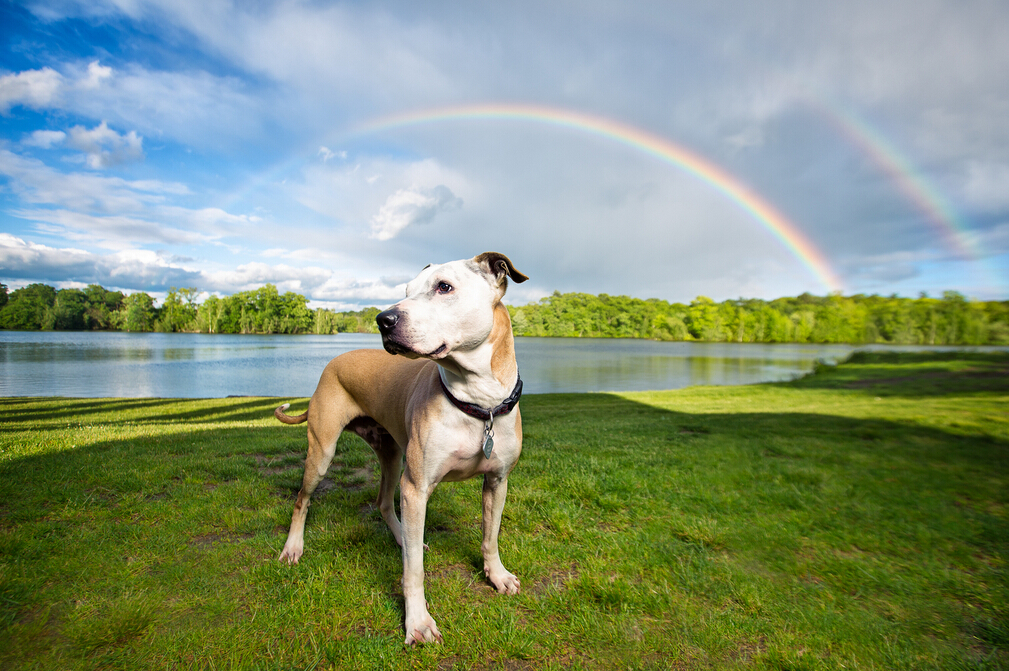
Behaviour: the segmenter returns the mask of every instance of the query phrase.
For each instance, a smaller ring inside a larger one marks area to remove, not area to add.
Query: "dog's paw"
[[[410,646],[426,643],[443,643],[443,638],[433,618],[426,612],[423,617],[419,618],[417,622],[407,622],[406,629],[407,633],[404,644]]]
[[[303,553],[303,546],[291,544],[293,545],[285,545],[278,559],[282,562],[288,563],[290,565],[296,565]]]
[[[490,581],[498,592],[502,594],[518,594],[520,590],[520,580],[502,566],[499,571],[492,571],[485,567],[485,573]]]

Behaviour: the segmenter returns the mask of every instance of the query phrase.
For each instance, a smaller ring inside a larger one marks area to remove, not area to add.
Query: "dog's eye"
[[[436,287],[437,293],[442,294],[446,294],[450,293],[454,290],[452,286],[446,282],[439,282]]]

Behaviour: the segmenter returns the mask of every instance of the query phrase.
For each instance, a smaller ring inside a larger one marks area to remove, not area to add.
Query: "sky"
[[[799,2],[640,1],[376,2],[177,0],[0,1],[0,280],[12,290],[37,281],[63,289],[91,284],[163,298],[173,286],[226,296],[270,284],[308,296],[311,306],[344,310],[393,304],[423,266],[498,250],[531,280],[511,287],[506,300],[519,306],[559,291],[690,301],[701,295],[719,300],[836,292],[910,296],[956,291],[981,300],[1009,300],[1009,4],[1003,0]]]

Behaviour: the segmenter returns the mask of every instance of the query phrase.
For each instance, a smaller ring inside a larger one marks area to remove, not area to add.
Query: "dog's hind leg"
[[[337,441],[340,432],[338,431],[323,442],[309,427],[309,448],[301,487],[294,508],[289,534],[279,559],[295,565],[304,552],[304,529],[312,495],[325,475],[335,454]]]
[[[381,477],[380,488],[377,503],[383,518],[389,527],[398,545],[403,546],[402,526],[395,510],[395,494],[400,478],[402,470],[403,450],[393,439],[390,435],[386,434],[381,451],[375,449],[381,465]]]
[[[355,432],[369,444],[378,458],[381,471],[380,488],[376,503],[383,518],[390,529],[398,545],[403,546],[401,523],[395,512],[394,497],[402,470],[403,450],[388,432],[371,418],[364,417],[353,420],[348,426],[346,430]]]

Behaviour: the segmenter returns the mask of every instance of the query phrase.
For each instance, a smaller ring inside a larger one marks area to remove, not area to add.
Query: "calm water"
[[[223,397],[231,395],[306,397],[312,394],[325,363],[342,352],[359,348],[382,348],[378,335],[344,334],[329,336],[280,336],[0,331],[0,396],[139,397]],[[535,393],[672,389],[695,385],[732,385],[791,379],[809,371],[817,359],[840,360],[853,350],[846,345],[771,345],[719,343],[667,343],[637,340],[518,338],[515,343],[526,392]]]

